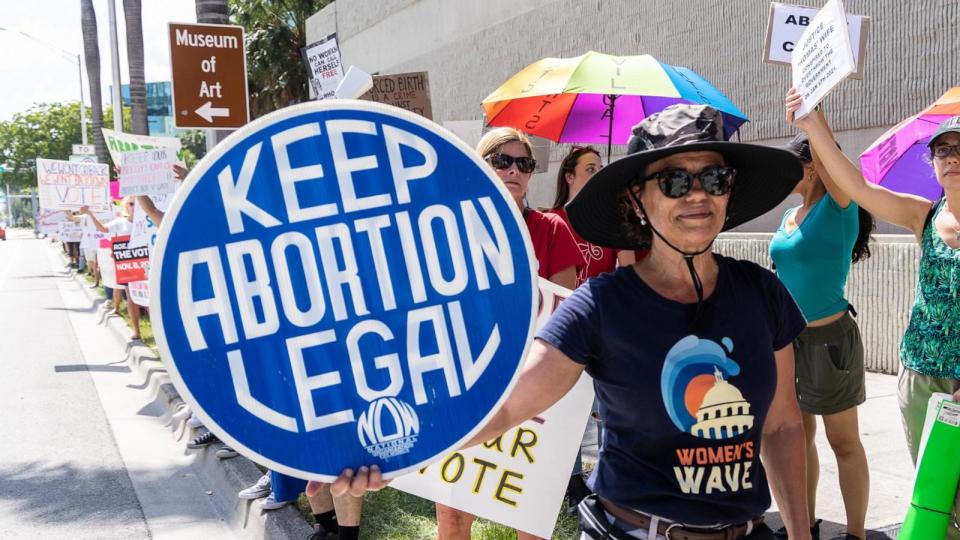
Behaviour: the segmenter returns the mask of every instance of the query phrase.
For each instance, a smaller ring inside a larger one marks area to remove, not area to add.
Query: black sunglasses
[[[730,193],[736,172],[735,168],[728,166],[710,166],[695,174],[691,173],[685,169],[673,168],[662,170],[643,178],[644,182],[655,179],[661,192],[668,198],[679,198],[688,194],[692,189],[694,179],[698,179],[706,193],[715,196],[721,196]]]
[[[501,153],[495,153],[489,155],[485,158],[494,169],[500,170],[509,169],[515,162],[520,173],[531,173],[535,170],[536,164],[536,160],[531,157],[516,157]]]

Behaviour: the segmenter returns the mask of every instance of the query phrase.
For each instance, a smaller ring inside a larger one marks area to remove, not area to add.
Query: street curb
[[[89,300],[99,324],[109,329],[119,348],[125,352],[125,362],[144,382],[129,387],[146,391],[151,402],[163,411],[160,421],[183,446],[184,453],[194,454],[195,459],[192,465],[214,490],[217,495],[217,505],[229,526],[245,538],[276,540],[302,540],[313,534],[313,529],[303,518],[295,504],[267,512],[260,511],[259,502],[239,499],[235,494],[255,483],[263,474],[256,463],[242,456],[221,460],[215,456],[215,451],[223,446],[221,442],[198,450],[188,450],[185,445],[199,431],[186,428],[186,419],[174,420],[173,415],[182,409],[186,404],[170,380],[166,367],[159,354],[140,342],[132,342],[127,339],[131,332],[124,319],[107,311],[105,299],[98,297],[80,273],[70,269],[71,276]],[[60,250],[55,250],[66,265],[68,261]]]

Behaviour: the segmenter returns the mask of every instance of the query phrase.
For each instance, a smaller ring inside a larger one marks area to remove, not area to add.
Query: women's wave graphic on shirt
[[[726,379],[740,374],[740,365],[728,356],[733,350],[732,340],[723,337],[720,345],[708,339],[701,339],[694,335],[689,335],[680,340],[668,351],[661,375],[661,390],[665,407],[672,421],[679,430],[702,439],[726,439],[739,436],[750,430],[754,422],[750,403],[745,400],[741,392]]]

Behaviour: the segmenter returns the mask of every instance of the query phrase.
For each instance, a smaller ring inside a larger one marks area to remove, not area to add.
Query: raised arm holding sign
[[[793,85],[804,99],[801,109],[796,112],[797,119],[805,116],[838,84],[856,69],[844,10],[841,0],[830,0],[813,19],[798,41],[791,57]]]

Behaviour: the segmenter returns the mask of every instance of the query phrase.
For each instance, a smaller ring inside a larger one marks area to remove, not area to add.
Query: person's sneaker
[[[189,442],[186,446],[189,449],[197,449],[202,448],[220,440],[210,431],[206,431]]]
[[[251,500],[267,496],[271,494],[271,483],[270,474],[266,473],[252,486],[246,488],[238,493],[238,498]]]
[[[277,501],[274,494],[271,492],[269,496],[261,503],[262,510],[266,511],[270,511],[278,509],[290,504],[292,504],[293,500],[283,501]]]
[[[810,529],[811,535],[811,540],[820,540],[820,525],[823,520],[818,518]],[[787,530],[785,526],[784,526],[773,532],[773,536],[776,538],[788,538]]]
[[[221,460],[232,458],[237,456],[238,452],[231,447],[225,445],[214,453],[216,457]]]
[[[199,428],[203,426],[203,424],[199,417],[193,413],[187,421],[187,426],[190,428],[195,429]]]

